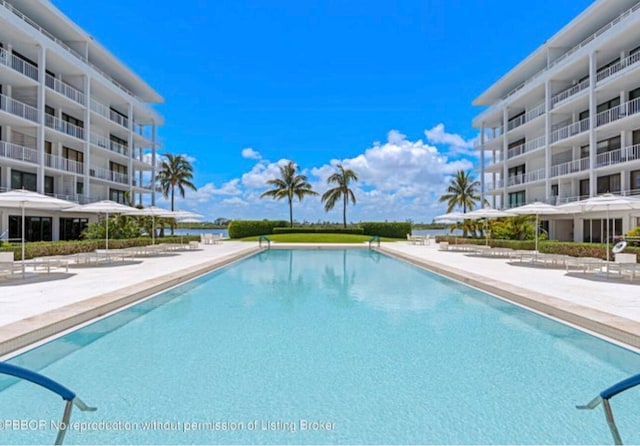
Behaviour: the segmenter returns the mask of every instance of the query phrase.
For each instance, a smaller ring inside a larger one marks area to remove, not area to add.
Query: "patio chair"
[[[21,271],[22,269],[21,265],[16,263],[14,260],[14,252],[0,252],[0,276],[9,276],[16,272]]]

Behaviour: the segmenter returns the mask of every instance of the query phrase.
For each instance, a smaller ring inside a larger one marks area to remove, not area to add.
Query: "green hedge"
[[[275,227],[285,227],[289,224],[287,221],[279,220],[234,220],[229,224],[228,229],[229,237],[233,239],[238,238],[250,237],[252,236],[272,234]]]
[[[97,250],[106,248],[105,240],[81,240],[79,241],[59,241],[29,242],[25,243],[25,259],[29,259],[37,257],[60,255],[68,255]],[[152,241],[151,237],[143,237],[132,239],[117,239],[109,240],[109,249],[118,249],[130,247],[151,245]],[[200,236],[185,236],[181,238],[180,236],[156,238],[156,243],[185,243],[189,241],[200,241]],[[14,260],[21,260],[21,243],[4,243],[0,251],[14,252]]]
[[[351,234],[364,235],[364,228],[338,228],[304,227],[285,228],[277,227],[273,229],[273,234],[296,233],[319,233],[342,234]]]
[[[405,239],[407,234],[411,234],[412,228],[411,223],[405,222],[362,222],[358,224],[364,229],[364,235],[377,235],[382,237],[397,238]]]

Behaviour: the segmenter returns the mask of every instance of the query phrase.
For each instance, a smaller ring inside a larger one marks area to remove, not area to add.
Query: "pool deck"
[[[105,266],[71,267],[68,272],[32,275],[25,280],[16,278],[0,281],[0,357],[79,324],[90,320],[258,251],[257,244],[227,241],[218,245],[203,245],[200,250],[186,251]],[[380,250],[507,299],[603,335],[636,348],[640,348],[640,279],[631,281],[595,274],[567,273],[564,268],[549,268],[512,264],[508,259],[473,256],[462,252],[440,251],[435,243],[426,246],[397,242],[382,244]],[[346,246],[363,247],[363,245],[312,245],[296,244],[290,246],[299,248],[303,247],[336,248]],[[277,243],[276,248],[288,246]]]

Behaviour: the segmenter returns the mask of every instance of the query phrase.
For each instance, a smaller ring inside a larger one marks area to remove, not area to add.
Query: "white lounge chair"
[[[14,261],[14,252],[0,252],[0,276],[9,276],[16,272],[21,271],[22,266]]]

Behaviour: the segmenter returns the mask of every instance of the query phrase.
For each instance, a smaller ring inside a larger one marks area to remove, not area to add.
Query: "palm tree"
[[[451,212],[456,206],[462,207],[465,214],[468,210],[472,210],[476,204],[481,198],[479,195],[478,190],[480,182],[474,179],[471,173],[459,170],[456,175],[451,181],[446,193],[440,197],[439,202],[447,202],[447,213]]]
[[[355,205],[357,201],[353,192],[349,187],[349,181],[358,181],[358,176],[353,170],[345,169],[341,164],[337,165],[338,172],[335,173],[328,177],[327,182],[329,184],[335,183],[337,186],[326,191],[322,196],[321,201],[325,203],[324,207],[327,212],[333,209],[338,200],[342,197],[343,199],[343,220],[344,228],[347,228],[346,211],[348,202],[350,201]]]
[[[181,197],[185,198],[185,188],[197,191],[196,187],[191,181],[193,177],[193,168],[184,155],[174,155],[167,153],[162,155],[165,159],[162,161],[160,169],[156,177],[156,179],[160,184],[164,198],[168,198],[170,192],[171,200],[171,211],[174,211],[174,206],[175,188],[177,187]],[[171,230],[173,236],[173,224]]]
[[[294,195],[301,202],[306,195],[318,195],[307,181],[306,175],[296,174],[298,167],[293,161],[289,161],[286,165],[280,167],[280,178],[275,178],[266,182],[274,188],[261,194],[261,198],[268,196],[278,200],[282,199],[286,197],[288,199],[290,219],[290,227],[293,227],[293,219],[292,206]]]

